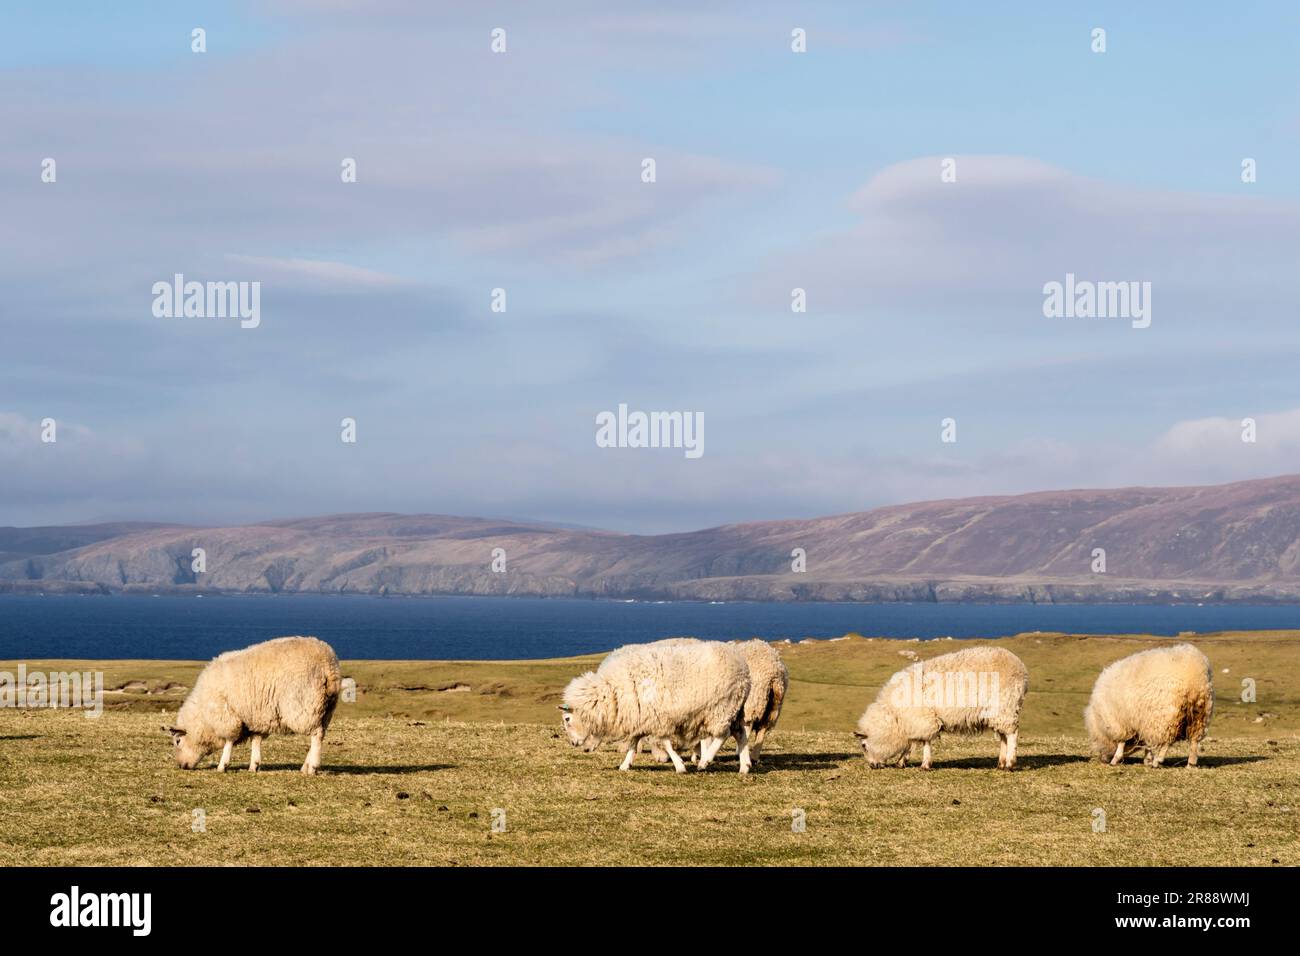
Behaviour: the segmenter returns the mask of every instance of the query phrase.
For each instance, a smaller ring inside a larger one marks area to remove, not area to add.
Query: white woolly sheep
[[[893,675],[861,716],[854,735],[859,736],[867,763],[874,768],[890,765],[904,766],[913,741],[923,744],[922,770],[930,770],[932,761],[931,742],[944,731],[967,734],[993,729],[1000,737],[998,768],[1014,769],[1020,712],[1028,686],[1028,671],[1018,657],[1002,648],[980,646],[945,654],[912,665]]]
[[[1188,766],[1196,766],[1200,742],[1206,734],[1213,710],[1214,698],[1211,667],[1206,656],[1191,644],[1184,643],[1135,653],[1111,664],[1100,673],[1083,716],[1094,752],[1102,761],[1118,766],[1127,754],[1145,747],[1145,764],[1160,767],[1174,741],[1189,741]]]
[[[750,770],[749,740],[742,713],[750,685],[748,667],[740,650],[728,645],[691,639],[672,639],[641,645],[628,645],[609,654],[597,670],[574,678],[563,693],[563,725],[570,743],[591,753],[605,741],[620,741],[627,752],[619,770],[628,770],[642,738],[662,739],[678,774],[686,772],[685,766],[670,741],[701,742],[698,770],[705,770],[729,735],[737,736],[741,774]]]
[[[766,736],[773,730],[779,718],[784,698],[788,690],[789,678],[788,669],[781,659],[778,651],[766,641],[755,639],[736,645],[744,656],[750,673],[750,690],[744,706],[744,721],[749,732],[751,760],[756,763]],[[662,741],[652,740],[651,753],[658,762],[667,762],[669,758]],[[680,750],[691,750],[686,741],[674,740],[672,744]]]
[[[278,733],[311,734],[311,744],[301,773],[314,774],[320,765],[322,744],[341,691],[341,673],[335,653],[329,645],[313,637],[283,637],[217,656],[202,672],[179,711],[175,727],[165,728],[172,736],[179,768],[192,770],[205,755],[222,746],[223,750],[217,769],[224,772],[230,760],[233,746],[252,736],[249,770],[255,772],[260,765],[262,736]]]

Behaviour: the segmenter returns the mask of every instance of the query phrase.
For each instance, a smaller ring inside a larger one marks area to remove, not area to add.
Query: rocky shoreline
[[[1300,587],[1264,584],[1226,586],[1181,582],[1155,584],[1140,582],[1103,586],[1066,582],[954,581],[882,582],[813,582],[793,585],[783,577],[768,581],[760,578],[698,580],[655,587],[605,587],[599,590],[579,587],[573,583],[516,581],[506,588],[490,578],[453,589],[411,590],[348,587],[312,589],[253,587],[240,589],[203,587],[190,584],[136,583],[114,588],[104,583],[49,580],[16,581],[0,579],[0,594],[110,596],[115,595],[220,596],[233,595],[348,595],[405,598],[455,596],[537,597],[601,600],[875,603],[1084,604],[1300,604]]]

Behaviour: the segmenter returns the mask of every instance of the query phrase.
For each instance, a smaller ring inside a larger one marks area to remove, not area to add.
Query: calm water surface
[[[1300,628],[1300,607],[1269,605],[1039,605],[637,602],[526,598],[462,597],[393,598],[307,595],[251,596],[0,596],[0,659],[79,658],[207,659],[220,652],[284,634],[313,634],[331,643],[341,657],[383,659],[535,659],[604,651],[620,645],[688,634],[708,639],[837,637],[847,632],[897,638],[986,638],[1034,630],[1086,633],[1150,633],[1173,636],[1182,631]]]

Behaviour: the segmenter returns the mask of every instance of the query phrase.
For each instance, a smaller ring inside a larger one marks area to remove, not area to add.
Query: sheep
[[[686,773],[686,767],[670,741],[701,742],[698,770],[706,770],[727,737],[734,734],[738,742],[740,773],[747,774],[750,768],[749,735],[744,723],[744,705],[750,689],[749,669],[742,653],[730,645],[689,639],[674,639],[619,648],[606,657],[597,670],[573,678],[563,693],[563,726],[570,744],[591,753],[605,741],[619,741],[626,753],[619,770],[629,770],[642,738],[661,739],[677,773]]]
[[[751,683],[758,687],[757,693],[752,692],[746,701],[745,718],[751,729],[751,757],[756,760],[768,734],[775,730],[789,686],[789,672],[777,649],[765,641],[751,640],[740,645],[750,669]]]
[[[172,735],[177,766],[188,771],[219,746],[223,747],[217,771],[225,772],[234,745],[252,736],[250,772],[258,771],[263,736],[275,733],[311,734],[311,744],[301,773],[313,775],[320,766],[323,739],[338,701],[342,684],[339,663],[331,646],[315,638],[294,636],[275,639],[217,656],[201,673],[178,713],[175,727],[162,728]]]
[[[1199,746],[1207,731],[1214,705],[1211,665],[1205,655],[1191,644],[1183,643],[1139,652],[1112,663],[1099,674],[1083,717],[1093,750],[1101,761],[1118,766],[1127,754],[1145,747],[1144,764],[1159,768],[1174,741],[1189,741],[1188,767],[1197,765]]]
[[[1020,713],[1028,685],[1028,671],[1018,657],[1002,648],[980,646],[941,655],[912,665],[893,675],[862,715],[855,730],[868,763],[873,769],[888,765],[904,766],[913,741],[923,743],[922,770],[932,769],[931,742],[944,731],[968,734],[992,728],[998,735],[1000,744],[997,767],[1014,770]]]
[[[751,686],[745,703],[744,720],[750,735],[750,758],[756,763],[766,735],[773,730],[779,718],[784,698],[788,690],[789,673],[777,650],[766,641],[755,639],[736,645],[744,656],[749,667]],[[661,740],[650,740],[651,752],[655,760],[661,763],[667,762],[669,758]],[[676,740],[670,742],[679,749],[690,749],[685,741]]]

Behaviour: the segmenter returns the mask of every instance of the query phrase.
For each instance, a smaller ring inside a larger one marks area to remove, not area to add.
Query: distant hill
[[[138,531],[151,530],[177,526],[148,522],[118,522],[81,525],[19,528],[13,527],[0,527],[0,564],[38,555],[46,555],[71,550],[96,542],[118,537]]]
[[[815,519],[744,523],[685,533],[644,536],[515,521],[433,515],[353,514],[214,528],[126,525],[0,530],[0,590],[214,590],[244,592],[527,595],[728,600],[989,601],[1300,601],[1300,475],[1216,486],[1063,491],[925,502]],[[191,573],[191,551],[198,546],[206,551],[207,573]],[[494,573],[489,566],[496,547],[505,551],[506,573]],[[807,572],[792,572],[792,550],[806,551]],[[1105,549],[1106,573],[1091,571],[1095,548]]]

